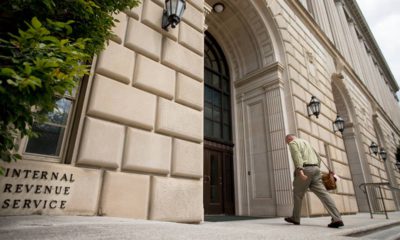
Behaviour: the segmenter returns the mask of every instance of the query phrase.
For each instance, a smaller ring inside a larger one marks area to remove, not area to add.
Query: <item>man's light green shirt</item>
[[[320,161],[319,158],[313,149],[309,142],[299,138],[296,138],[289,143],[289,147],[294,164],[296,168],[303,168],[303,164],[316,164],[320,165]]]

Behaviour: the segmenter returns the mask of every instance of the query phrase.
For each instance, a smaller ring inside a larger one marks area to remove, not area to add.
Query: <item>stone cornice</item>
[[[284,82],[282,78],[278,78],[274,80],[267,83],[268,84],[263,85],[263,88],[265,92],[266,92],[270,91],[274,89],[281,88],[283,89],[284,85]]]
[[[284,69],[283,65],[281,63],[277,62],[274,63],[269,65],[265,67],[255,71],[248,74],[242,79],[239,80],[234,83],[235,87],[239,87],[251,82],[254,80],[258,79],[266,75],[272,74],[276,74],[277,78],[280,78],[280,76],[282,73]]]
[[[208,15],[212,12],[212,8],[208,3],[204,2],[204,10],[203,8],[204,14],[204,18]],[[203,29],[204,33],[206,30],[207,32],[208,26],[206,23],[205,19],[204,20],[204,25]]]
[[[354,19],[358,27],[368,44],[377,60],[381,66],[394,91],[396,92],[400,89],[386,61],[373,35],[360,9],[358,5],[355,0],[345,0],[347,8],[350,12]]]
[[[208,3],[204,2],[204,13],[206,14],[210,14],[212,11],[212,5],[211,7]]]
[[[303,22],[306,26],[310,27],[311,33],[315,34],[318,39],[320,40],[322,45],[326,47],[328,52],[335,58],[343,63],[344,71],[346,71],[351,78],[360,88],[361,92],[362,92],[370,99],[371,103],[375,105],[379,110],[385,118],[392,126],[398,133],[400,130],[393,122],[382,107],[379,104],[376,98],[372,94],[354,71],[350,64],[346,60],[336,48],[334,44],[331,42],[327,36],[321,29],[309,13],[299,1],[285,0],[286,3],[297,13],[298,13],[299,17]],[[393,80],[395,78],[390,78]]]

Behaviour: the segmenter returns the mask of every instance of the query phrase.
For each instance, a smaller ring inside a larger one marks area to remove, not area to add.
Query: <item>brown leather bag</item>
[[[321,177],[324,185],[327,190],[335,190],[337,188],[336,181],[335,176],[334,178],[334,173],[331,171],[327,172],[329,173],[323,173]]]
[[[334,176],[335,174],[329,168],[322,160],[319,155],[313,147],[313,150],[317,157],[320,165],[321,161],[327,168],[329,172],[328,173],[324,173],[321,175],[322,181],[324,185],[327,190],[335,190],[337,187],[336,183],[336,179]]]

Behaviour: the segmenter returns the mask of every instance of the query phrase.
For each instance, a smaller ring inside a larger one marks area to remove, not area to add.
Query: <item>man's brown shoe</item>
[[[333,222],[329,224],[328,223],[328,227],[333,228],[338,228],[344,226],[343,222],[341,221],[335,221],[337,222]]]
[[[295,225],[300,225],[300,223],[295,221],[292,217],[288,217],[284,218],[285,221],[289,223],[291,223]]]

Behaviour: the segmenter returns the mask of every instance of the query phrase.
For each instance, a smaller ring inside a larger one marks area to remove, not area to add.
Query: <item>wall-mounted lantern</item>
[[[342,133],[343,133],[344,129],[344,122],[343,118],[342,118],[339,116],[338,115],[336,119],[333,123],[333,128],[334,132],[339,131]]]
[[[374,142],[373,141],[369,147],[370,151],[376,155],[377,155],[378,151],[378,145]]]
[[[320,107],[321,105],[319,100],[314,96],[312,96],[310,102],[307,106],[308,116],[315,115],[317,119],[320,113]]]
[[[381,148],[379,153],[383,161],[386,161],[387,157],[387,153],[384,148]]]
[[[162,28],[167,31],[168,31],[168,26],[170,26],[173,28],[177,27],[176,26],[180,21],[184,11],[186,7],[186,3],[185,0],[165,0],[165,8],[163,12],[162,24]]]

